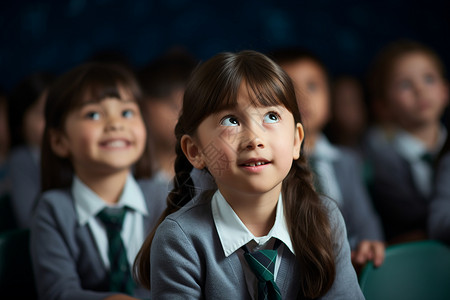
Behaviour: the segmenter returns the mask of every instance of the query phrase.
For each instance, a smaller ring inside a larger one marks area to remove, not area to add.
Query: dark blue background
[[[188,0],[131,1],[119,0],[20,1],[3,1],[0,5],[0,86],[7,90],[25,75],[37,70],[49,70],[59,73],[81,62],[99,50],[112,49],[123,52],[135,67],[139,67],[164,51],[174,46],[182,46],[201,59],[205,59],[220,51],[234,51],[246,48],[264,51],[281,46],[294,44],[304,46],[316,52],[327,64],[332,74],[347,72],[363,76],[372,57],[385,43],[398,38],[412,38],[427,44],[436,50],[448,68],[450,61],[450,11],[444,1],[434,1],[383,0],[366,2],[345,0],[337,1],[316,0],[308,1],[230,0],[226,1]]]

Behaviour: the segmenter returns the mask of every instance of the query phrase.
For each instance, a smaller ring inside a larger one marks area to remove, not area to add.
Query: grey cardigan
[[[37,290],[40,299],[50,300],[54,299],[93,300],[102,299],[115,293],[109,292],[109,275],[103,263],[92,234],[87,225],[83,226],[79,225],[72,195],[70,189],[64,190],[54,190],[44,193],[40,199],[31,226],[31,237],[30,246]],[[151,231],[166,205],[167,187],[153,180],[138,181],[144,195],[149,214],[144,220],[144,233]],[[149,291],[139,286],[135,292],[135,297],[149,298]]]
[[[237,253],[225,257],[214,223],[210,203],[210,197],[197,197],[183,208],[167,217],[158,228],[152,244],[151,253],[151,295],[152,299],[184,300],[189,299],[250,299],[243,272]],[[357,278],[350,259],[350,250],[346,235],[345,225],[341,213],[334,203],[328,202],[330,221],[335,233],[336,278],[331,289],[322,299],[364,299],[358,283]],[[282,259],[277,278],[277,283],[284,299],[297,299],[300,292],[300,286],[299,282],[301,274],[300,266],[296,263],[295,256],[289,251],[283,251]]]

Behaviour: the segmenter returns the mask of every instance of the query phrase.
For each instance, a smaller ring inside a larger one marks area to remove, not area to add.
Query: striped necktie
[[[108,255],[110,263],[110,291],[125,293],[131,295],[133,294],[134,288],[134,282],[131,275],[130,265],[127,258],[125,246],[124,245],[120,234],[123,222],[126,212],[126,208],[111,208],[105,207],[98,215],[99,218],[105,226],[107,232],[108,242]]]
[[[245,251],[244,256],[245,259],[258,280],[258,300],[281,300],[281,293],[274,279],[274,271],[275,263],[277,255],[277,249],[281,242],[277,239],[275,243],[273,251],[269,249],[256,251],[254,252],[250,252],[245,244],[242,248]]]

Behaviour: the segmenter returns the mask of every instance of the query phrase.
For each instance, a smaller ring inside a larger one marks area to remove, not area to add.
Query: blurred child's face
[[[427,55],[420,52],[408,54],[398,59],[393,67],[389,83],[387,87],[387,99],[389,104],[389,108],[396,121],[403,127],[407,129],[432,123],[438,122],[448,101],[448,89],[434,61]]]
[[[46,90],[40,96],[36,102],[25,112],[24,116],[23,125],[23,129],[24,139],[28,145],[36,147],[40,147],[41,145],[44,130],[45,126],[45,122],[44,111],[47,94]]]
[[[184,89],[175,90],[167,99],[162,99],[154,101],[147,101],[145,104],[145,114],[148,119],[149,129],[151,133],[151,139],[160,147],[169,151],[174,152],[175,150],[176,138],[174,132],[181,108]]]
[[[251,104],[246,85],[242,85],[238,95],[238,103],[236,107],[224,110],[209,116],[201,122],[194,137],[184,135],[182,141],[183,150],[194,166],[199,169],[206,167],[212,175],[225,198],[236,199],[231,195],[260,195],[271,191],[278,197],[282,182],[287,175],[291,167],[293,159],[298,159],[303,135],[303,130],[300,124],[295,124],[293,116],[284,106],[256,107]]]
[[[296,89],[298,105],[300,110],[306,131],[315,133],[321,131],[328,121],[329,115],[329,92],[326,75],[323,69],[313,61],[309,60],[300,60],[293,63],[282,65],[283,68],[293,80]]]
[[[333,91],[333,99],[334,105],[333,116],[336,122],[339,123],[340,127],[348,133],[358,133],[365,129],[366,123],[366,115],[362,89],[355,80],[345,78],[337,82]]]
[[[82,177],[87,175],[106,174],[119,171],[128,172],[130,167],[140,158],[144,151],[146,140],[146,130],[138,104],[134,101],[129,101],[130,97],[122,97],[123,101],[116,98],[107,98],[98,102],[88,102],[68,114],[66,119],[64,132],[52,138],[53,149],[58,155],[70,158],[78,176]]]

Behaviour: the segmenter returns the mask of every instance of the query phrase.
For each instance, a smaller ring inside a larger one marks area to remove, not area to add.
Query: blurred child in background
[[[183,95],[187,81],[192,71],[195,67],[197,63],[196,59],[188,53],[182,50],[175,49],[155,59],[138,71],[137,75],[144,94],[143,112],[148,120],[149,128],[149,137],[154,157],[154,164],[157,171],[157,176],[163,181],[169,183],[172,179],[174,175],[175,146],[176,142],[174,130],[181,110]]]
[[[40,190],[40,166],[41,144],[42,137],[45,125],[44,114],[44,108],[46,100],[47,89],[54,79],[55,75],[45,72],[37,72],[23,79],[10,93],[8,105],[8,115],[11,143],[11,150],[9,160],[9,168],[11,184],[11,202],[17,226],[21,228],[27,228],[30,226],[31,214]]]
[[[352,250],[352,260],[355,266],[361,266],[370,260],[378,267],[384,259],[384,239],[380,222],[377,215],[372,206],[371,200],[362,179],[362,172],[357,155],[349,149],[332,145],[324,135],[323,130],[329,119],[330,113],[330,98],[329,83],[326,68],[317,56],[305,49],[293,48],[277,49],[272,55],[293,80],[297,93],[304,96],[298,98],[298,104],[304,119],[305,133],[307,137],[305,145],[305,152],[315,173],[317,186],[321,193],[336,201],[343,214],[348,233],[348,237]]]
[[[363,138],[366,132],[368,118],[368,114],[366,106],[364,89],[361,82],[357,77],[350,75],[340,75],[332,81],[330,92],[330,116],[329,121],[324,130],[331,143],[344,146],[353,149],[359,153],[361,149]]]
[[[447,137],[447,131],[441,122],[441,118],[448,101],[448,90],[443,63],[435,52],[427,46],[414,41],[400,40],[385,46],[374,59],[369,78],[370,96],[384,112],[385,119],[389,129],[384,143],[378,143],[377,148],[367,147],[366,153],[373,170],[373,177],[370,183],[370,188],[375,206],[381,217],[388,243],[396,243],[427,238],[426,230],[429,199],[432,193],[434,168],[433,164]]]

